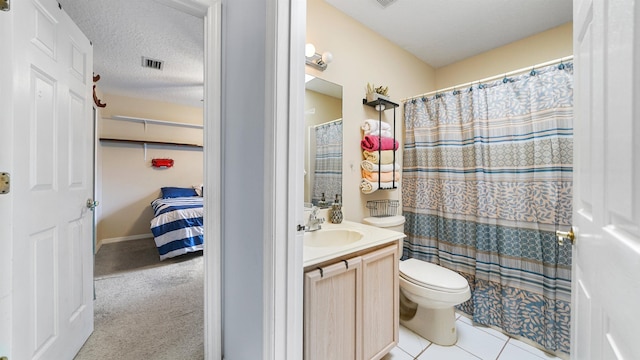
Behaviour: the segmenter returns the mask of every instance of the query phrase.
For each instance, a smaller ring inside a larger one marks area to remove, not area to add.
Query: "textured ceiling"
[[[100,90],[107,93],[158,100],[195,106],[202,106],[203,92],[203,19],[185,13],[152,0],[59,0],[64,9],[93,43],[94,53],[94,73],[100,75],[101,79],[97,84]],[[143,56],[164,61],[163,70],[148,69],[141,66]]]
[[[572,21],[572,0],[398,0],[385,8],[375,0],[324,0],[328,3],[416,56],[435,68],[441,67]]]
[[[203,19],[180,11],[170,6],[183,0],[59,0],[64,9],[94,44],[94,72],[102,76],[97,85],[102,92],[172,102],[202,107],[203,89]],[[376,0],[324,0],[328,3],[437,68],[492,49],[571,21],[572,17],[572,0],[398,0],[384,9]],[[142,68],[142,56],[165,61],[163,71]]]

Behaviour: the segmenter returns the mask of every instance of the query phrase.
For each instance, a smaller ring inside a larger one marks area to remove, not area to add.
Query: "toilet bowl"
[[[449,346],[455,344],[457,340],[457,331],[455,325],[455,315],[454,306],[468,300],[471,295],[469,285],[465,278],[453,271],[428,262],[412,258],[400,262],[399,268],[400,278],[400,323],[404,326],[426,339],[439,345]],[[362,221],[369,225],[381,227],[400,232],[404,232],[404,216],[399,216],[377,218],[373,217],[366,218]]]
[[[413,258],[400,262],[400,323],[424,338],[439,345],[449,346],[455,344],[457,340],[457,331],[455,325],[455,306],[469,299],[471,294],[469,286],[465,278],[455,272],[440,266]]]

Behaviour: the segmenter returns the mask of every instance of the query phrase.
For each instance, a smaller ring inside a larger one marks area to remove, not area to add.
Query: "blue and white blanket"
[[[154,217],[151,221],[151,229],[161,260],[196,251],[203,250],[203,197],[193,197],[161,198],[154,200],[151,204],[154,211]]]

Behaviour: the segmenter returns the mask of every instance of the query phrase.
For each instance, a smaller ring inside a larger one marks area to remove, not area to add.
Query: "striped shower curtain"
[[[341,194],[342,184],[342,120],[338,120],[315,126],[315,137],[316,143],[315,152],[315,168],[313,182],[312,203],[316,205],[324,193],[325,198],[328,203],[332,202],[336,194]]]
[[[528,339],[549,350],[569,353],[570,327],[571,245],[568,241],[561,245],[556,241],[555,230],[569,230],[572,214],[572,120],[573,67],[571,63],[562,63],[525,74],[426,98],[416,98],[405,103],[405,137],[402,198],[405,227],[404,258],[417,258],[435,263],[458,272],[467,279],[472,290],[472,298],[459,306],[460,310],[472,316],[475,323],[499,327],[508,334]]]

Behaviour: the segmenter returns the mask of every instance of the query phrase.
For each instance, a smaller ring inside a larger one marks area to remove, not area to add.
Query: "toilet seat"
[[[463,292],[468,289],[468,283],[466,279],[454,271],[447,269],[438,265],[412,258],[400,262],[399,267],[400,276],[409,282],[422,287],[437,291],[449,293],[456,293]]]

